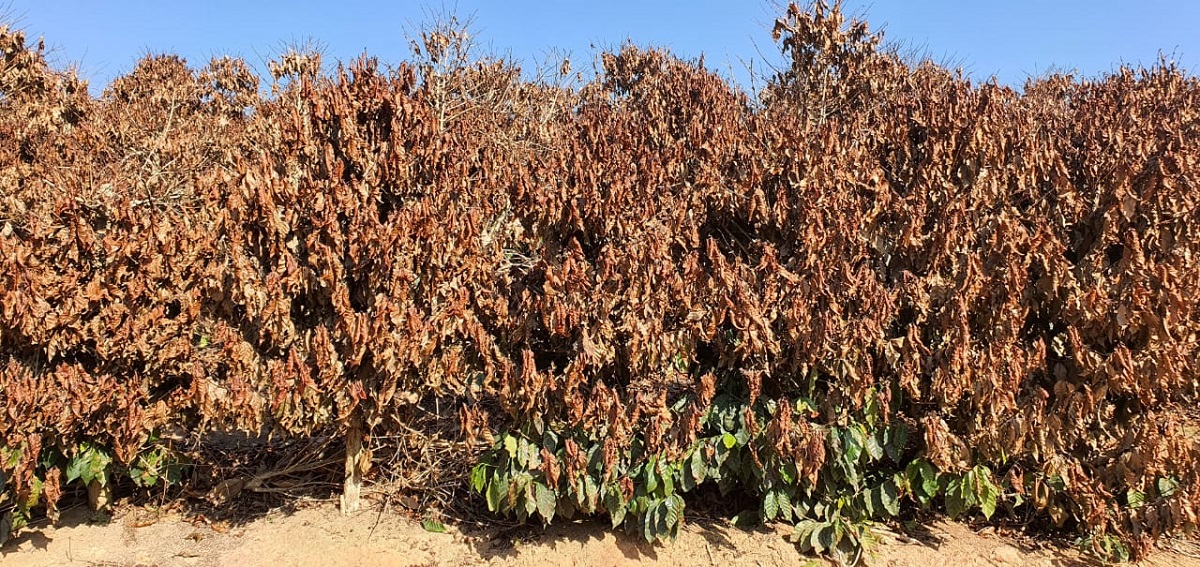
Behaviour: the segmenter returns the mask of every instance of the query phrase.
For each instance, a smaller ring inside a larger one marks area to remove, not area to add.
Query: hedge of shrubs
[[[162,430],[245,431],[295,439],[332,431],[364,446],[348,477],[368,471],[371,452],[401,434],[431,400],[460,417],[446,432],[477,465],[430,472],[473,488],[492,510],[543,519],[599,514],[654,541],[677,533],[690,491],[706,484],[756,497],[763,519],[796,523],[796,543],[853,560],[869,523],[929,508],[993,519],[1017,516],[1078,533],[1104,556],[1142,555],[1160,534],[1194,527],[1200,504],[1200,442],[1195,411],[1200,367],[1200,83],[1169,62],[1090,80],[1057,74],[1030,80],[1020,91],[896,55],[867,26],[820,2],[782,13],[773,32],[785,62],[759,92],[747,94],[704,64],[633,46],[600,55],[593,78],[562,70],[532,78],[507,61],[468,54],[469,36],[455,25],[434,26],[415,41],[413,59],[390,69],[365,56],[325,74],[318,53],[290,52],[273,62],[267,86],[240,59],[220,58],[196,70],[174,55],[148,56],[94,98],[73,72],[52,70],[18,30],[0,28],[0,506],[15,525],[56,503],[68,481],[100,486],[120,470],[155,477]]]

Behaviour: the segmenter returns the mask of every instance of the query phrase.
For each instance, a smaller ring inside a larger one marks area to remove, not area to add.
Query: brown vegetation
[[[388,71],[363,58],[323,76],[315,55],[292,53],[274,64],[270,96],[241,61],[220,58],[195,71],[173,56],[148,57],[94,99],[72,74],[52,71],[18,31],[0,30],[0,447],[9,508],[39,493],[51,509],[65,479],[49,452],[70,460],[85,442],[108,448],[119,466],[130,466],[157,430],[247,430],[296,439],[361,426],[368,432],[362,468],[396,436],[440,436],[471,460],[508,432],[562,434],[522,464],[539,483],[583,511],[612,511],[580,484],[599,454],[597,479],[631,496],[646,482],[645,463],[711,455],[713,397],[741,399],[746,452],[764,486],[741,486],[754,495],[779,490],[817,502],[851,484],[854,469],[884,479],[918,461],[955,480],[985,469],[1002,489],[1001,507],[1095,535],[1115,534],[1141,552],[1161,533],[1194,526],[1200,505],[1200,440],[1184,434],[1186,407],[1198,399],[1200,313],[1200,83],[1168,63],[1090,81],[1055,75],[1029,82],[1021,93],[926,63],[910,66],[861,25],[819,4],[783,14],[774,31],[789,64],[753,99],[698,63],[634,47],[603,55],[596,78],[577,88],[527,79],[504,61],[463,57],[461,35],[427,33],[417,60]],[[869,435],[902,427],[908,440],[833,472],[847,442],[833,433],[858,424]],[[458,411],[460,424],[426,416],[436,402],[441,414]],[[428,471],[466,484],[462,469]],[[899,484],[900,496],[916,504],[918,490]],[[967,503],[987,500],[981,483]]]

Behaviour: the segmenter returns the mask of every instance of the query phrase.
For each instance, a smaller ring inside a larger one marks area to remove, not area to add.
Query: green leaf
[[[523,479],[524,489],[519,495],[524,504],[523,509],[527,517],[539,511],[539,506],[535,489],[535,484],[531,478]]]
[[[569,498],[557,498],[557,503],[556,516],[570,520],[574,518],[576,510],[574,502]]]
[[[625,518],[628,507],[621,492],[619,487],[614,485],[606,492],[604,500],[604,505],[609,514],[614,529],[622,524]]]
[[[903,454],[903,450],[907,444],[907,428],[902,424],[887,428],[887,441],[885,445],[886,454],[894,461],[899,463]]]
[[[798,471],[794,462],[789,462],[780,468],[779,471],[781,479],[788,485],[793,485],[797,482]]]
[[[13,469],[20,463],[21,457],[26,445],[23,441],[19,447],[10,449],[6,451],[7,465],[7,469]]]
[[[878,419],[880,414],[880,409],[878,399],[875,394],[875,389],[871,387],[871,391],[868,394],[864,410],[864,415],[869,426],[873,427]]]
[[[539,482],[535,486],[535,495],[537,512],[544,520],[548,524],[552,522],[557,506],[557,499],[555,493],[543,484]]]
[[[539,414],[533,417],[532,424],[535,432],[539,435],[543,435],[546,430],[545,427],[545,422],[542,416]]]
[[[1066,488],[1066,483],[1065,479],[1061,476],[1056,474],[1057,475],[1051,475],[1046,479],[1046,483],[1056,492],[1063,492]]]
[[[931,497],[937,495],[939,487],[939,475],[930,463],[921,460],[919,467],[920,474],[922,479],[922,487],[925,493]]]
[[[823,553],[833,549],[839,539],[835,526],[829,523],[824,523],[812,533],[811,539],[812,547],[819,553]]]
[[[586,501],[582,511],[589,513],[594,513],[599,502],[600,498],[600,488],[595,481],[590,475],[585,475],[583,481],[583,494]]]
[[[532,468],[529,463],[528,458],[528,450],[529,444],[524,438],[517,438],[515,443],[516,451],[514,455],[514,459],[519,468],[528,470]]]
[[[722,437],[722,443],[727,449],[731,449],[736,446],[738,442],[737,438],[733,435],[729,433],[725,433]]]
[[[863,448],[863,443],[857,428],[849,427],[842,430],[843,452],[843,458],[847,465],[852,467],[858,460]]]
[[[994,484],[987,482],[983,488],[982,497],[979,504],[982,512],[986,519],[990,519],[995,512],[998,501],[998,489]]]
[[[888,514],[894,517],[898,516],[900,512],[900,506],[899,491],[897,486],[893,480],[889,480],[880,485],[880,499],[884,509],[888,512]]]
[[[529,441],[527,444],[527,452],[528,450],[527,461],[531,469],[539,468],[542,466],[541,447],[535,443]]]
[[[552,453],[558,452],[560,439],[558,435],[551,430],[547,430],[543,433],[542,446]]]
[[[779,512],[779,508],[776,496],[777,492],[773,490],[769,490],[764,494],[762,506],[763,517],[767,521],[773,521]]]
[[[66,471],[66,479],[68,483],[76,480],[82,478],[88,469],[88,464],[84,459],[79,456],[77,456],[69,462]]]
[[[691,470],[690,468],[689,460],[683,463],[686,468],[682,470],[679,478],[680,484],[680,490],[684,492],[689,492],[696,487],[696,482]]]
[[[80,445],[78,454],[68,463],[67,471],[68,483],[78,478],[86,485],[96,480],[102,486],[107,484],[107,469],[112,459],[106,451],[89,443]]]
[[[470,479],[472,487],[476,493],[483,494],[487,483],[487,470],[488,466],[484,463],[478,463],[472,470]]]
[[[421,525],[425,531],[436,533],[444,533],[447,531],[445,526],[441,523],[430,519],[425,519],[421,521]]]
[[[675,467],[669,464],[664,463],[660,461],[661,472],[660,477],[664,496],[673,494],[675,491],[674,481],[675,473]]]
[[[794,514],[794,508],[790,498],[786,491],[780,490],[775,494],[781,521],[790,522]]]
[[[0,513],[0,547],[3,547],[9,539],[11,534],[15,533],[14,526],[14,515],[13,510],[7,510]],[[0,485],[0,489],[2,489],[3,485]]]
[[[882,500],[881,488],[876,488],[861,495],[862,501],[862,508],[866,511],[869,518],[873,518],[877,517],[884,507]]]
[[[938,474],[930,463],[922,459],[911,461],[906,469],[906,474],[910,485],[913,490],[923,501],[937,495],[938,491]]]
[[[516,458],[518,451],[518,442],[516,438],[510,435],[506,434],[503,439],[504,447],[510,458]]]
[[[658,505],[652,505],[643,513],[642,520],[642,534],[645,540],[649,543],[653,543],[657,537],[657,518],[655,513],[658,509]]]
[[[836,544],[833,550],[833,555],[836,561],[840,565],[857,565],[861,558],[863,551],[863,547],[857,539],[852,533],[848,532],[845,535],[850,537],[842,537]]]
[[[744,527],[753,526],[761,524],[762,520],[761,512],[758,510],[745,510],[733,516],[730,520],[731,524],[738,527]]]
[[[652,457],[644,469],[645,485],[647,493],[651,493],[655,492],[659,485],[659,478],[655,467],[656,457]]]
[[[893,483],[897,486],[898,492],[900,495],[911,494],[912,490],[908,477],[904,472],[897,472],[893,474],[892,479]]]
[[[966,476],[950,480],[945,498],[947,515],[948,513],[953,519],[962,514],[975,504],[971,488],[965,480]]]
[[[1130,507],[1135,508],[1142,507],[1145,503],[1146,497],[1142,491],[1132,489],[1127,492],[1127,502]]]
[[[821,524],[815,520],[805,519],[796,524],[795,528],[788,539],[793,543],[798,545],[802,553],[807,553],[812,550],[812,534],[819,528]]]
[[[135,484],[141,487],[153,487],[159,478],[153,473],[154,472],[134,467],[129,470],[131,480],[133,480]]]
[[[695,484],[703,483],[706,479],[707,468],[705,465],[701,448],[697,448],[692,454],[688,461],[690,465],[691,476]]]
[[[673,361],[677,370],[682,373],[687,373],[688,367],[688,361],[683,353],[678,353],[674,356]]]
[[[662,502],[663,509],[662,513],[662,517],[665,521],[668,529],[678,526],[682,520],[684,503],[681,496],[673,494]]]
[[[493,512],[503,512],[502,505],[506,498],[508,493],[508,479],[506,475],[502,475],[498,470],[493,475],[490,483],[487,488],[486,498],[489,510]]]
[[[875,435],[864,435],[863,438],[867,454],[870,456],[871,460],[876,461],[882,459],[885,453],[883,446]]]
[[[1160,496],[1164,498],[1168,498],[1174,495],[1177,491],[1179,487],[1178,481],[1173,478],[1167,477],[1157,479],[1156,487]]]

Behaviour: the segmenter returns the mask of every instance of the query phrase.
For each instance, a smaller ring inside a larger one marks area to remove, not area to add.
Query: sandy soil
[[[477,528],[448,526],[446,533],[429,533],[416,521],[377,506],[345,518],[329,503],[298,504],[290,511],[277,510],[239,524],[209,521],[199,516],[137,508],[121,509],[105,524],[83,508],[65,512],[58,526],[27,532],[0,549],[0,562],[4,567],[97,566],[112,567],[305,566],[416,566],[437,565],[560,566],[673,565],[752,566],[820,564],[801,554],[774,529],[766,527],[748,531],[721,522],[690,520],[675,544],[651,546],[633,538],[614,533],[595,523],[574,523],[543,528],[530,526]],[[977,533],[961,523],[936,522],[918,540],[886,530],[879,533],[882,540],[867,560],[870,566],[1037,566],[1056,567],[1088,564],[1087,559],[1072,550],[997,535],[987,530]],[[1200,566],[1200,546],[1189,542],[1169,541],[1144,564],[1155,566]]]

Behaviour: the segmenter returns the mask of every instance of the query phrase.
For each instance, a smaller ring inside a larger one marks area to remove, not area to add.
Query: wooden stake
[[[356,412],[351,418],[346,436],[345,474],[343,492],[340,501],[340,505],[343,515],[348,515],[358,510],[360,506],[363,467],[359,465],[364,453],[362,423],[361,416]]]
[[[106,509],[111,501],[112,493],[110,484],[106,482],[102,484],[99,479],[93,479],[88,485],[88,498],[91,509],[95,511],[101,511]]]

